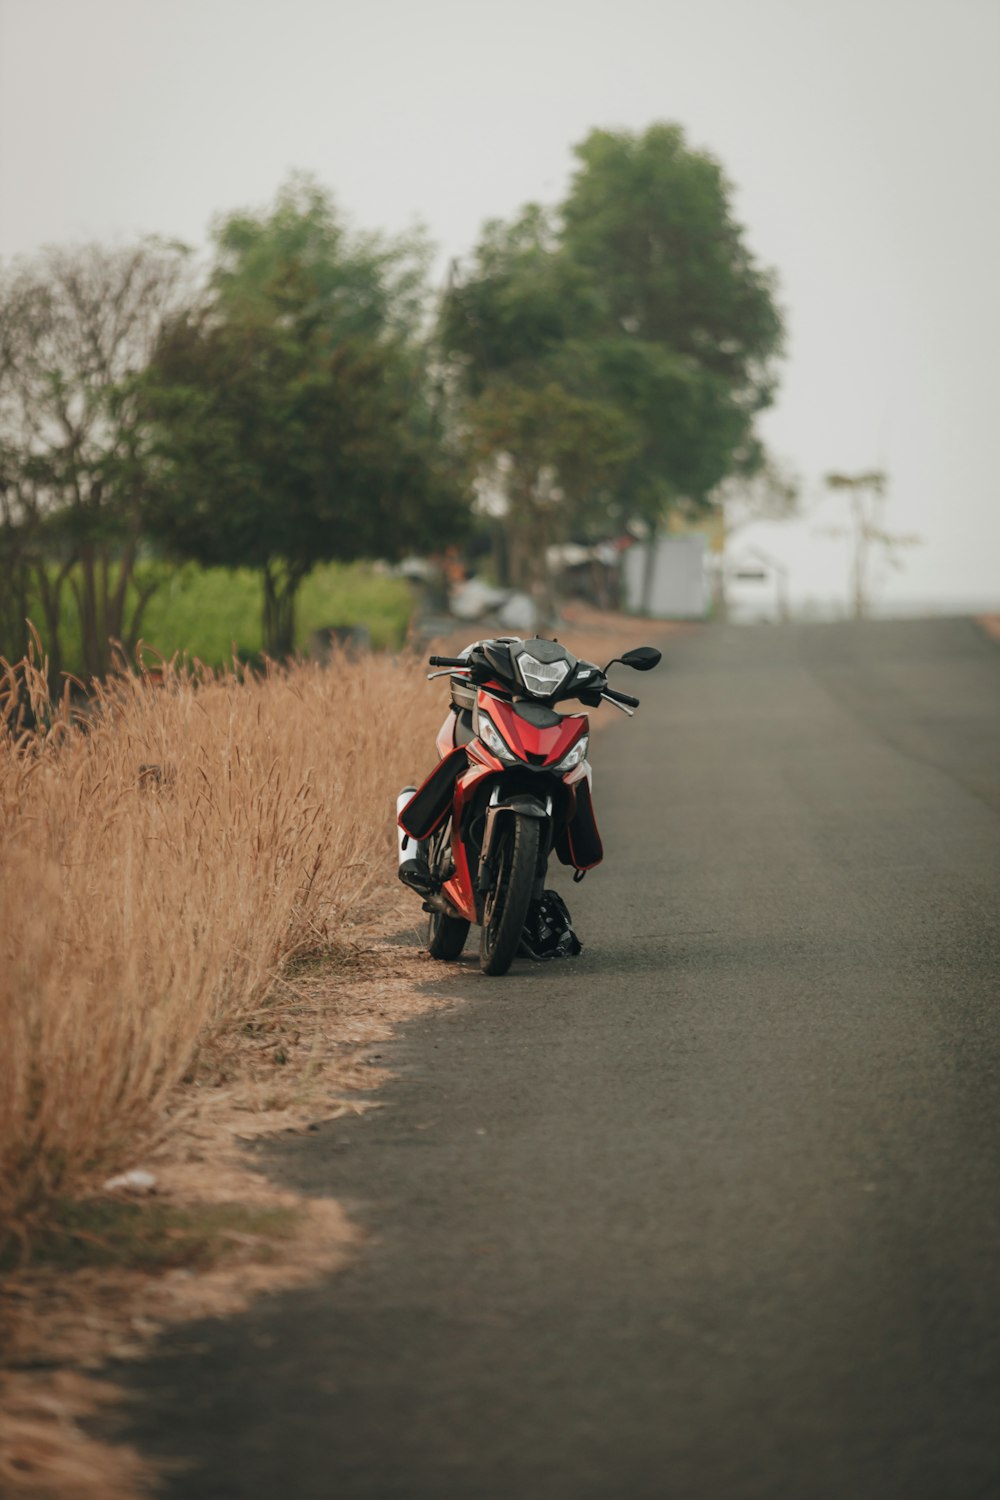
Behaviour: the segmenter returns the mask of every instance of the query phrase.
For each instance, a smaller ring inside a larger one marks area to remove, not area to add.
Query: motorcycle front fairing
[[[558,776],[567,794],[556,811],[553,847],[562,863],[583,871],[596,867],[603,860],[603,848],[596,822],[591,793],[591,767],[584,757],[561,773],[557,768],[589,732],[589,720],[585,714],[563,714],[531,700],[511,704],[490,700],[487,709],[509,745],[518,747],[523,763]]]
[[[586,714],[563,715],[532,701],[510,703],[480,688],[472,721],[478,733],[463,748],[469,763],[455,781],[451,838],[454,873],[442,890],[455,909],[472,922],[481,920],[483,897],[490,883],[489,851],[497,819],[514,812],[546,819],[545,858],[553,846],[563,863],[572,863],[574,854],[586,860],[576,868],[591,868],[603,857],[589,793],[589,764],[582,758],[563,773],[557,768],[589,731]],[[583,828],[591,829],[590,837],[582,837]]]

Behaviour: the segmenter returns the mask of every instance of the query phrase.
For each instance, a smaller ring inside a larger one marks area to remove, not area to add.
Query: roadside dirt
[[[232,1204],[243,1211],[273,1210],[282,1216],[280,1233],[232,1231],[215,1248],[211,1264],[142,1271],[123,1264],[72,1269],[42,1265],[9,1273],[0,1282],[0,1494],[60,1500],[127,1500],[155,1489],[155,1475],[128,1448],[100,1445],[85,1433],[86,1420],[126,1395],[92,1376],[108,1361],[141,1357],[163,1327],[200,1317],[233,1315],[261,1293],[301,1284],[343,1266],[361,1240],[336,1201],[299,1198],[246,1167],[245,1143],[262,1136],[309,1131],[317,1122],[378,1107],[373,1095],[384,1078],[376,1049],[398,1023],[439,1003],[419,992],[433,961],[417,949],[375,936],[350,956],[315,962],[284,982],[252,1032],[211,1059],[176,1095],[164,1141],[141,1165],[155,1177],[155,1201],[196,1213],[200,1205]],[[389,919],[397,931],[413,920],[402,890]]]

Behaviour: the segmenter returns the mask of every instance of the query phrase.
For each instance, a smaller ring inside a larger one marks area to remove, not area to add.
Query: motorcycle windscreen
[[[603,860],[603,848],[596,822],[589,782],[583,778],[576,786],[576,804],[573,817],[559,832],[555,844],[557,856],[562,863],[581,870],[591,869]]]
[[[455,749],[435,767],[400,813],[398,822],[405,832],[419,841],[427,838],[451,810],[455,781],[468,764],[467,752],[463,746]]]

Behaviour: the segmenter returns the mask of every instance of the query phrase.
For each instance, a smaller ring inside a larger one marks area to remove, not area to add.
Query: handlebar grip
[[[604,689],[605,695],[614,701],[632,708],[637,708],[640,704],[640,700],[633,696],[608,687]]]
[[[465,667],[469,665],[468,661],[465,658],[433,655],[428,658],[428,664],[435,667],[447,667],[452,666]]]

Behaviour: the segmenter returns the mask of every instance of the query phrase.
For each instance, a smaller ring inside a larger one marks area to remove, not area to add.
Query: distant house
[[[624,554],[622,576],[625,609],[636,613],[647,613],[658,618],[681,619],[702,619],[708,614],[710,597],[706,564],[708,542],[704,534],[660,537],[655,542],[652,560],[648,543],[635,544]]]

